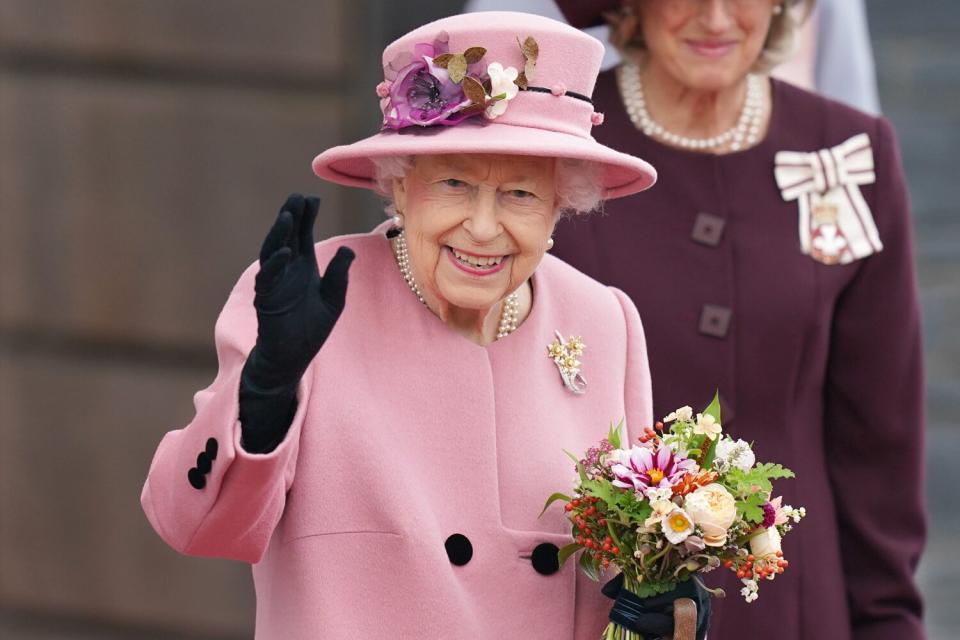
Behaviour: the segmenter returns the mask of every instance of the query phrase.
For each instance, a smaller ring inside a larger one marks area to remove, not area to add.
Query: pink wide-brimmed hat
[[[453,16],[424,25],[391,43],[383,52],[384,81],[371,91],[371,100],[380,100],[385,122],[379,133],[354,143],[329,149],[314,158],[313,170],[319,177],[342,185],[375,188],[373,158],[433,154],[485,153],[579,159],[599,164],[606,198],[626,196],[648,188],[657,180],[654,168],[641,159],[614,150],[595,141],[591,135],[592,126],[602,126],[603,115],[595,111],[591,98],[605,48],[598,40],[560,22],[531,14],[511,12],[487,12]]]

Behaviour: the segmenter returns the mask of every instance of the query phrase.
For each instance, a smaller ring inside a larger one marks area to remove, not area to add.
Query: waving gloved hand
[[[256,276],[254,304],[258,322],[257,340],[246,361],[240,381],[240,414],[243,448],[250,452],[265,453],[274,449],[285,435],[296,409],[296,387],[307,367],[331,333],[344,308],[349,268],[355,255],[349,248],[340,247],[320,278],[314,247],[313,227],[319,206],[319,198],[291,194],[286,201],[262,245],[260,256],[260,270]]]
[[[711,609],[710,594],[693,579],[681,583],[672,591],[648,598],[642,598],[623,587],[623,575],[618,575],[603,586],[602,593],[615,601],[610,613],[610,619],[623,627],[637,632],[650,639],[663,637],[671,638],[674,631],[673,604],[676,599],[689,598],[695,603],[697,610],[696,640],[702,640],[706,637]]]

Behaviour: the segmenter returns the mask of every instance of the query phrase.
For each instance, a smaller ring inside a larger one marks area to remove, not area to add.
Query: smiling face
[[[485,313],[529,278],[541,261],[557,219],[555,159],[501,155],[448,155],[418,156],[404,178],[393,182],[396,209],[403,213],[405,233],[413,273],[422,290],[442,307],[446,305]]]
[[[635,9],[640,14],[643,37],[651,63],[656,64],[682,86],[694,91],[716,91],[733,86],[740,82],[757,62],[766,41],[777,0],[634,0]]]

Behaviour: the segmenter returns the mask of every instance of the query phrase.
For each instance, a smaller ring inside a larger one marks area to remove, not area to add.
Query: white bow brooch
[[[846,264],[880,251],[883,247],[870,209],[858,186],[875,183],[874,163],[870,139],[866,133],[861,133],[834,147],[813,152],[780,151],[775,155],[775,179],[785,201],[797,200],[799,208],[799,232],[802,252],[825,264]]]

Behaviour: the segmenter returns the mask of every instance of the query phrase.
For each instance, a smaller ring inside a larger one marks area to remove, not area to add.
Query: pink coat
[[[211,386],[195,395],[196,416],[187,427],[167,433],[159,445],[142,492],[142,507],[155,530],[171,546],[184,554],[230,558],[252,563],[257,596],[256,637],[263,640],[400,638],[596,640],[605,625],[611,602],[571,562],[554,574],[542,575],[529,556],[543,542],[561,547],[569,542],[569,526],[559,505],[537,518],[548,494],[570,490],[575,470],[562,450],[581,453],[604,437],[610,422],[625,418],[633,431],[651,423],[651,392],[644,335],[635,306],[618,290],[605,287],[548,254],[533,277],[534,303],[528,319],[509,337],[483,348],[457,335],[419,303],[403,281],[381,227],[369,234],[333,238],[315,245],[320,266],[327,264],[338,246],[349,245],[356,252],[344,314],[300,383],[298,410],[285,441],[269,455],[250,455],[239,447],[238,382],[244,360],[255,341],[256,320],[252,304],[255,267],[248,268],[234,288],[215,327],[220,371]],[[583,336],[582,373],[589,385],[580,397],[567,390],[546,350],[555,333]],[[199,490],[187,478],[204,450],[216,454]],[[445,543],[455,533],[468,539],[473,554],[448,553]]]

